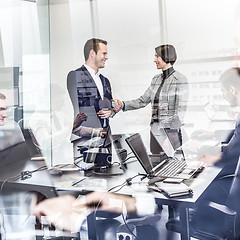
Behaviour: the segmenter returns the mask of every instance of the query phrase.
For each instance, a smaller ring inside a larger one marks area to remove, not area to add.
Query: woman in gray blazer
[[[182,142],[181,132],[180,129],[183,123],[184,115],[187,108],[188,98],[188,82],[186,77],[182,74],[174,69],[173,66],[177,58],[176,50],[173,45],[165,44],[167,45],[162,45],[155,48],[155,57],[154,61],[156,64],[157,69],[161,69],[163,72],[153,77],[151,84],[147,90],[145,91],[143,95],[136,99],[128,101],[115,100],[116,105],[114,109],[116,113],[116,111],[120,111],[121,109],[124,111],[132,110],[142,108],[151,103],[152,109],[151,127],[153,135],[157,134],[156,133],[155,129],[163,128],[164,130],[177,133],[176,135],[179,137],[180,145]],[[151,148],[152,152],[155,150]],[[150,142],[153,143],[153,140]]]

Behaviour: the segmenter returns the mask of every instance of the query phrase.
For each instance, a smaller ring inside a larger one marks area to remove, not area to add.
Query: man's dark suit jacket
[[[111,104],[112,94],[110,82],[107,78],[100,74],[100,78],[102,82],[103,88],[104,99],[102,102],[99,92],[95,83],[93,79],[88,71],[84,65],[74,71],[71,71],[68,75],[67,80],[67,84],[68,90],[74,109],[74,117],[81,111],[81,106],[94,106],[96,113],[103,107],[111,108]],[[102,128],[105,120],[99,118]],[[109,123],[108,118],[106,123],[107,127]],[[82,92],[80,94],[79,92],[80,87]]]
[[[224,147],[221,159],[215,164],[223,169],[221,171],[219,174],[206,190],[198,204],[196,209],[193,213],[191,217],[191,227],[201,231],[219,235],[226,234],[225,230],[226,220],[226,215],[219,211],[209,206],[209,202],[212,202],[220,204],[225,205],[239,213],[239,207],[235,208],[239,205],[239,192],[235,192],[235,199],[230,201],[229,196],[233,181],[240,153],[240,122],[238,119],[235,129],[229,137],[229,141],[226,147]]]
[[[221,176],[232,174],[234,174],[240,153],[240,121],[238,116],[238,122],[237,120],[235,128],[232,132],[229,137],[229,139],[228,143],[223,149],[223,153],[221,158],[219,162],[216,163],[216,166],[219,166],[223,168],[221,174]]]

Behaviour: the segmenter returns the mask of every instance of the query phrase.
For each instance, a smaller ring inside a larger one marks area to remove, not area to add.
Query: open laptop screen
[[[181,140],[179,135],[178,130],[174,129],[165,129],[165,132],[169,140],[172,145],[174,150],[176,150],[180,148],[181,144]]]
[[[168,157],[174,157],[175,151],[166,133],[166,130],[163,128],[159,127],[159,125],[154,125],[154,123],[151,127],[151,131],[153,136],[154,136],[156,140],[162,148],[165,153]]]
[[[125,139],[130,148],[137,158],[140,163],[143,167],[145,171],[149,174],[150,174],[153,167],[151,163],[145,147],[145,146],[139,133],[136,133]]]

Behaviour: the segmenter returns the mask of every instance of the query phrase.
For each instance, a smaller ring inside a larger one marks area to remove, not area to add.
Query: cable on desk
[[[81,160],[77,162],[74,162],[74,165],[79,168],[81,168],[80,164],[79,166],[78,164],[84,160]]]
[[[122,189],[124,187],[128,185],[129,184],[125,183],[123,184],[119,187],[120,188],[114,191],[110,191],[113,193],[116,193]]]
[[[40,167],[34,170],[28,172],[34,173],[35,172],[46,170],[48,169],[47,166],[44,166]]]
[[[68,163],[70,164],[58,164],[53,166],[52,168],[63,168],[71,165],[73,164]]]
[[[16,181],[21,179],[21,174],[18,174],[18,175],[11,177],[3,181],[2,185],[1,183],[1,188],[0,189],[1,195],[2,195],[4,184],[11,180]]]
[[[129,159],[136,158],[135,156],[131,156],[127,158],[122,162],[125,163],[129,160]]]
[[[25,180],[30,178],[32,177],[32,173],[34,173],[40,171],[47,170],[47,167],[45,166],[43,166],[38,168],[34,170],[29,171],[31,170],[29,170],[23,171],[19,174],[15,176],[9,178],[4,181],[1,185],[0,191],[2,195],[3,188],[5,183],[6,183],[11,180],[16,181],[22,179],[20,180]]]
[[[114,162],[110,165],[113,166],[114,164],[118,164],[116,165],[120,166],[120,163],[118,162]]]
[[[128,185],[128,186],[132,184],[131,181],[135,178],[139,176],[143,176],[146,177],[146,174],[138,174],[134,176],[125,180],[123,183],[113,187],[108,190],[107,192],[111,192],[113,190],[118,187],[120,187],[120,189],[118,191],[123,187]]]
[[[79,162],[83,161],[83,156],[78,156],[80,157],[74,157],[74,162],[73,160],[74,164],[78,164]],[[78,161],[76,160],[81,159]]]
[[[127,155],[127,156],[131,154],[133,154],[133,152],[129,152]]]

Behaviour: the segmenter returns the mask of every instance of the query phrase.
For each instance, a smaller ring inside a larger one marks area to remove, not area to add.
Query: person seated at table
[[[21,142],[25,141],[24,137],[18,124],[14,121],[4,121],[8,118],[7,111],[7,100],[6,96],[2,93],[0,93],[0,151],[1,151],[20,142]],[[13,136],[14,133],[14,138]]]
[[[4,124],[5,117],[6,119],[7,117],[8,116],[6,111],[7,109],[6,100],[6,96],[4,94],[0,93],[0,126],[3,126]]]
[[[240,153],[240,149],[238,148],[240,133],[240,123],[239,118],[240,116],[238,116],[235,128],[232,132],[232,133],[229,137],[229,139],[228,144],[224,147],[222,152],[218,155],[210,155],[206,154],[202,156],[200,160],[205,162],[210,165],[214,165],[215,164],[219,166],[224,167],[227,165],[230,165],[233,161],[236,165],[236,159]],[[220,78],[221,88],[224,97],[229,103],[231,107],[233,107],[240,106],[240,68],[231,68],[224,72]],[[234,166],[233,169],[229,169],[229,172],[232,173],[232,170],[236,168]]]
[[[192,217],[193,218],[192,223],[194,227],[199,229],[206,230],[214,232],[219,231],[219,221],[223,220],[217,215],[212,212],[208,212],[208,205],[209,201],[224,205],[225,205],[228,199],[229,194],[233,178],[229,176],[234,176],[236,168],[240,154],[240,126],[239,115],[234,130],[230,136],[228,144],[224,146],[222,152],[217,155],[212,155],[206,154],[202,156],[199,160],[204,162],[208,165],[213,165],[223,168],[217,177],[211,184],[207,190],[204,194],[195,211]],[[220,78],[221,88],[224,98],[229,102],[231,107],[240,106],[240,68],[234,67],[236,68],[231,68],[225,71]],[[227,206],[231,208],[233,206]]]

